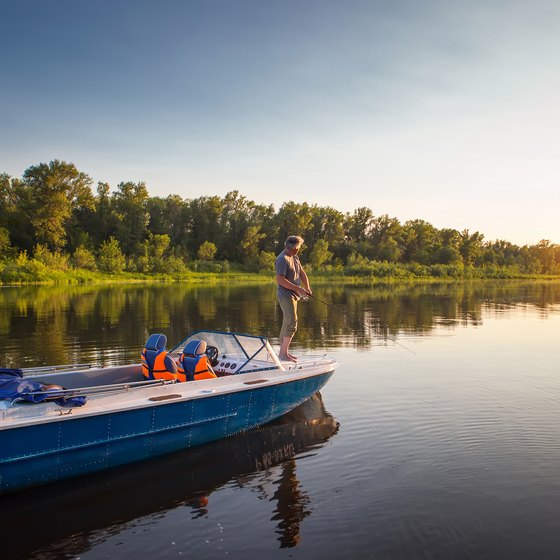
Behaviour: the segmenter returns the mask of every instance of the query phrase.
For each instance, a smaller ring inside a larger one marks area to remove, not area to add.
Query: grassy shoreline
[[[58,270],[49,270],[38,275],[26,271],[25,274],[11,274],[7,277],[3,276],[0,268],[0,287],[38,285],[97,285],[120,284],[163,283],[217,284],[235,282],[236,284],[265,283],[274,281],[274,271],[251,272],[236,270],[220,272],[207,272],[189,271],[179,274],[145,273],[122,272],[118,273],[108,273],[96,272],[80,269]],[[466,269],[453,275],[427,274],[425,269],[418,274],[402,266],[395,266],[393,271],[390,267],[386,267],[382,275],[376,275],[373,270],[360,274],[355,271],[343,270],[317,270],[310,273],[313,285],[332,283],[380,285],[403,284],[458,283],[462,282],[494,280],[503,281],[541,281],[545,282],[560,281],[560,275],[529,274],[515,273],[511,271],[502,271],[479,269]]]

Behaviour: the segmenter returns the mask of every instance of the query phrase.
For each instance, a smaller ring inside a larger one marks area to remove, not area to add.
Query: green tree
[[[30,251],[34,244],[34,229],[30,219],[31,194],[28,190],[24,188],[22,181],[18,179],[13,179],[7,174],[4,173],[0,175],[0,224],[8,230],[10,243],[15,250],[20,249]]]
[[[530,247],[526,245],[520,248],[518,259],[523,271],[528,274],[539,274],[542,269],[542,265],[534,251],[534,247]]]
[[[216,254],[217,248],[215,244],[208,241],[204,241],[200,246],[197,253],[199,259],[205,261],[209,261],[213,260]]]
[[[423,264],[428,264],[432,262],[437,240],[437,231],[435,227],[423,220],[416,219],[416,220],[407,221],[404,225],[404,250],[403,259],[408,262],[417,262]]]
[[[373,254],[364,256],[382,261],[398,262],[402,257],[403,229],[398,219],[392,218],[385,214],[373,219],[370,237],[372,245]]]
[[[125,258],[121,250],[119,242],[115,238],[111,237],[109,239],[101,244],[98,257],[98,265],[100,270],[111,273],[120,272],[124,270],[126,262]]]
[[[171,241],[174,247],[180,246],[186,248],[186,238],[188,234],[184,217],[184,211],[187,205],[179,195],[171,195],[165,198],[157,197],[149,198],[147,204],[149,216],[148,230],[155,235],[169,235]]]
[[[170,245],[170,239],[168,234],[160,234],[154,235],[150,233],[148,239],[144,241],[143,245],[145,246],[148,266],[146,271],[162,272],[166,272],[166,254]]]
[[[117,186],[117,190],[112,197],[112,209],[115,213],[118,220],[117,232],[116,236],[125,255],[131,255],[135,252],[143,241],[147,238],[148,232],[147,226],[149,219],[148,207],[147,203],[149,198],[148,192],[145,183],[122,182]]]
[[[483,247],[482,259],[484,264],[495,264],[499,266],[510,266],[521,263],[519,259],[520,253],[520,248],[517,246],[505,240],[496,240],[492,242],[486,243]]]
[[[67,270],[69,265],[68,262],[68,256],[58,251],[51,252],[45,245],[37,244],[34,250],[34,259],[43,264],[48,268],[52,270]]]
[[[558,269],[560,268],[560,255],[559,246],[551,243],[550,240],[542,240],[535,246],[531,247],[531,252],[533,253],[540,264],[540,273],[547,274],[551,274],[558,273]]]
[[[278,235],[275,252],[278,253],[282,250],[285,239],[290,235],[298,235],[306,239],[313,217],[313,213],[310,207],[307,203],[300,204],[292,201],[283,204],[280,208],[275,217],[275,224]]]
[[[272,205],[258,205],[242,196],[236,191],[230,191],[222,200],[222,214],[216,226],[219,232],[218,237],[218,254],[225,258],[233,261],[246,263],[257,255],[260,250],[272,250],[276,247],[277,231],[274,219],[274,210]]]
[[[239,250],[243,263],[250,263],[254,261],[259,253],[259,245],[261,241],[266,235],[260,231],[260,226],[249,226],[245,231],[245,232],[239,246]]]
[[[256,270],[261,271],[265,271],[270,272],[274,271],[276,255],[272,252],[266,251],[260,251],[257,256],[255,263]]]
[[[3,227],[0,227],[0,259],[14,256],[14,250],[11,246],[9,233],[7,229]]]
[[[94,247],[98,247],[102,242],[107,240],[108,238],[117,234],[119,223],[119,218],[113,208],[113,202],[110,191],[110,184],[98,181],[97,188],[97,194],[95,197],[95,212],[88,219],[84,225],[85,230],[87,231]]]
[[[96,270],[97,268],[95,258],[92,252],[82,245],[79,245],[75,250],[72,256],[72,260],[73,264],[76,268],[88,270]]]
[[[438,235],[440,240],[440,244],[445,247],[452,247],[458,249],[460,242],[461,238],[459,233],[456,229],[445,228],[438,231]]]
[[[190,254],[196,254],[201,244],[206,241],[212,242],[217,246],[220,240],[223,236],[220,229],[220,217],[223,211],[223,205],[222,200],[219,196],[205,197],[194,199],[188,201],[183,210],[182,215],[182,235],[187,241],[187,248]]]
[[[314,205],[310,207],[310,211],[312,218],[304,237],[306,246],[312,248],[320,240],[325,240],[329,245],[339,256],[346,242],[344,224],[345,226],[345,215],[339,211],[331,207],[321,207]],[[307,257],[304,252],[303,257]]]
[[[24,199],[28,205],[27,211],[34,229],[35,236],[38,243],[43,244],[52,250],[62,249],[66,243],[66,227],[74,209],[81,207],[93,207],[93,197],[90,187],[92,180],[89,176],[77,169],[74,164],[53,159],[49,164],[43,163],[30,167],[24,172],[22,188],[29,195]]]
[[[0,176],[0,224],[7,224],[12,214],[15,210],[15,202],[11,178],[7,173],[2,173]]]
[[[345,227],[349,241],[364,242],[369,238],[372,232],[374,216],[372,210],[366,207],[361,207],[353,211],[353,215],[348,215],[345,221]]]
[[[458,249],[460,241],[460,235],[458,231],[454,229],[445,228],[436,232],[432,254],[432,262],[435,264],[457,264],[462,263],[462,256]]]
[[[329,261],[330,261],[333,256],[333,253],[329,251],[329,245],[327,241],[323,239],[319,239],[315,244],[310,254],[309,261],[314,268],[320,268]]]
[[[261,205],[257,204],[251,207],[251,212],[249,222],[252,226],[259,227],[264,236],[259,242],[259,247],[266,252],[274,252],[277,245],[278,236],[277,225],[274,220],[275,212],[273,205]]]
[[[238,262],[242,262],[245,256],[242,251],[243,244],[246,239],[246,231],[250,224],[254,227],[259,227],[251,219],[252,210],[255,205],[254,202],[250,201],[236,190],[227,193],[222,202],[223,210],[219,220],[219,226],[221,235],[219,241],[220,252],[226,258]]]
[[[463,258],[464,265],[467,266],[476,264],[476,259],[481,255],[483,247],[482,246],[484,235],[477,232],[470,234],[467,228],[460,233],[460,240],[459,251]]]
[[[456,248],[448,246],[442,246],[437,248],[434,252],[433,257],[433,262],[436,264],[457,264],[462,263],[463,259],[461,254]]]

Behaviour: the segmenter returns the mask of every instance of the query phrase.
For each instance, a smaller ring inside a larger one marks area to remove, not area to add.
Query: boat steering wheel
[[[218,348],[214,346],[208,345],[206,349],[205,353],[209,361],[211,366],[214,367],[218,364],[219,357],[219,353]]]

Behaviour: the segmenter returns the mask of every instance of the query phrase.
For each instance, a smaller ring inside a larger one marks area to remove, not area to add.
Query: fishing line
[[[382,333],[374,326],[373,328],[378,335],[386,337],[387,339],[403,348],[412,354],[416,355],[416,353],[399,342],[394,338],[384,333]],[[329,308],[336,309],[335,306],[319,298],[312,294],[308,293],[306,297],[310,297],[329,307]]]

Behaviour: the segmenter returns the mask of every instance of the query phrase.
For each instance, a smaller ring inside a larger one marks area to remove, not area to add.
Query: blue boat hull
[[[305,401],[323,387],[333,371],[285,383],[180,402],[165,403],[127,411],[86,417],[65,417],[58,421],[0,431],[0,448],[2,455],[0,462],[0,494],[23,489],[110,468],[214,441],[261,425],[283,415]]]

